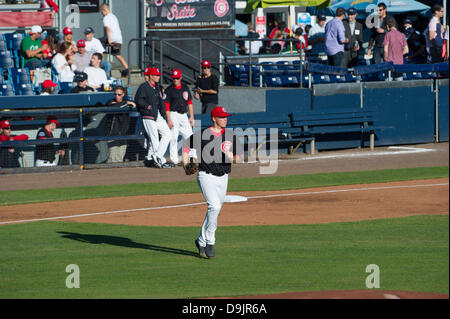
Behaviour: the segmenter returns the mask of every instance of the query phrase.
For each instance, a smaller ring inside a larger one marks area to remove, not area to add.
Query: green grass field
[[[434,215],[357,222],[308,225],[219,227],[217,233],[216,257],[211,260],[198,258],[194,240],[198,236],[199,227],[154,227],[65,222],[38,222],[0,226],[0,298],[187,298],[248,295],[303,291],[366,289],[365,282],[368,275],[365,271],[367,264],[377,264],[380,269],[380,289],[449,293],[449,216]],[[292,176],[255,179],[232,179],[229,191],[285,189],[448,177],[448,167],[443,167]],[[55,195],[52,190],[0,192],[0,204],[24,203],[29,194],[31,202],[101,197],[169,193],[170,187],[177,186],[175,193],[199,192],[194,182],[184,183],[169,183],[70,188],[60,189]],[[66,288],[66,266],[76,264],[80,270],[80,289]],[[132,192],[139,189],[141,193]]]
[[[198,231],[198,227],[151,227],[62,222],[41,222],[0,227],[0,298],[182,298],[242,295],[302,291],[327,290],[367,289],[364,281],[368,275],[365,271],[367,265],[376,263],[380,268],[380,289],[435,292],[448,293],[449,275],[448,216],[419,216],[396,219],[312,225],[233,227],[220,227],[217,233],[218,242],[215,259],[199,259],[193,241]],[[66,289],[66,267],[70,264],[77,264],[80,270],[80,289]]]

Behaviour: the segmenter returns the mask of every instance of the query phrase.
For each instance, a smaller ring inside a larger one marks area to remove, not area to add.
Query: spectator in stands
[[[46,80],[41,84],[42,88],[40,95],[49,95],[53,94],[53,92],[54,88],[58,86],[58,85],[50,80]]]
[[[71,93],[92,92],[96,91],[92,88],[93,87],[88,86],[88,75],[84,72],[77,72],[75,75],[75,81],[77,82],[77,86],[71,90]]]
[[[284,37],[283,33],[281,30],[277,30],[274,35],[271,42],[271,53],[274,54],[280,54],[284,47],[284,40],[283,42]]]
[[[325,32],[326,16],[320,14],[316,17],[317,21],[315,25],[311,27],[311,28],[308,34],[308,44],[312,46],[311,53],[312,55],[317,56],[318,56],[325,53],[325,46],[324,42],[325,38]]]
[[[1,142],[13,141],[28,140],[28,136],[24,134],[20,135],[11,135],[11,123],[7,120],[2,120],[0,123],[0,168],[13,168],[20,167],[18,160],[18,154],[15,149],[16,148],[10,147],[1,147]]]
[[[203,60],[201,64],[203,72],[203,74],[199,75],[196,81],[194,89],[194,98],[202,102],[202,113],[210,113],[212,109],[218,105],[218,101],[219,83],[218,79],[216,75],[212,74],[211,69],[211,65],[209,60]]]
[[[447,26],[444,37],[443,55],[443,59],[446,61],[448,61],[449,57],[449,29]]]
[[[348,43],[349,39],[345,35],[345,29],[344,25],[342,21],[345,17],[345,8],[339,7],[336,11],[336,16],[330,21],[326,24],[325,29],[325,51],[328,57],[328,64],[334,66],[345,67],[344,48],[344,44]]]
[[[346,37],[349,39],[349,42],[345,44],[344,48],[344,52],[345,62],[344,67],[351,68],[357,65],[358,59],[358,52],[360,49],[363,42],[363,26],[360,22],[356,21],[357,11],[355,8],[352,7],[347,10],[348,19],[343,21],[345,30]]]
[[[86,50],[86,46],[85,41],[81,39],[77,41],[78,52],[74,54],[74,63],[76,66],[77,71],[81,72],[85,70],[86,68],[90,66],[91,56],[91,54]]]
[[[50,0],[40,0],[40,8],[52,8],[51,13],[51,18],[53,19],[56,13],[58,13],[59,8],[58,7],[58,6],[54,1]]]
[[[263,45],[264,44],[260,41],[255,40],[261,38],[260,34],[256,33],[252,23],[247,23],[248,29],[248,38],[252,39],[252,41],[245,41],[244,45],[246,54],[250,54],[251,53],[252,55],[259,54],[260,50]]]
[[[102,58],[103,58],[101,54],[99,53],[94,53],[91,58],[91,66],[87,67],[84,71],[88,76],[88,85],[96,90],[103,89],[108,80],[105,71],[101,68]]]
[[[392,62],[397,65],[403,64],[403,56],[409,52],[408,47],[405,35],[398,31],[396,27],[396,23],[393,17],[388,17],[386,20],[387,32],[385,36],[383,44],[384,46],[384,58],[386,62]]]
[[[386,19],[391,16],[387,16],[387,8],[384,3],[380,2],[377,6],[378,14],[378,27],[372,28],[371,37],[369,41],[369,46],[368,53],[369,57],[373,52],[373,60],[375,64],[383,62],[384,47],[383,43],[385,35],[387,31],[386,24]]]
[[[441,23],[441,19],[444,13],[443,6],[439,4],[435,4],[432,8],[433,16],[430,20],[428,26],[424,32],[426,39],[426,45],[428,56],[428,63],[437,63],[442,61],[442,53],[444,41],[445,33],[445,29]]]
[[[47,49],[43,51],[43,59],[47,60],[46,64],[47,66],[51,66],[51,61],[53,57],[57,54],[58,50],[58,45],[56,40],[54,36],[50,34],[48,34],[46,38],[42,41],[42,45],[47,45]]]
[[[121,72],[122,77],[127,77],[129,74],[129,70],[128,65],[124,58],[120,54],[122,43],[122,35],[120,27],[119,22],[116,16],[110,12],[110,8],[107,4],[103,3],[100,7],[100,11],[104,17],[103,22],[105,29],[106,36],[105,43],[107,40],[107,44],[111,46],[111,54],[121,63],[124,68]]]
[[[129,113],[108,113],[106,117],[106,132],[108,136],[120,136],[127,135],[129,127],[130,118],[129,117]],[[109,151],[108,163],[118,163],[123,162],[126,151],[127,145],[127,140],[116,140],[108,143]],[[134,102],[127,100],[125,96],[126,92],[125,88],[121,86],[116,86],[114,90],[114,99],[107,103],[108,106],[124,108],[136,108],[136,104]]]
[[[59,45],[60,45],[64,42],[70,42],[72,45],[72,49],[74,53],[78,51],[76,44],[73,38],[73,31],[71,28],[67,27],[66,26],[63,30],[63,38],[60,42],[59,40]]]
[[[64,150],[58,150],[54,144],[44,144],[36,146],[36,154],[35,152],[36,164],[35,162],[36,167],[53,166],[57,166],[58,162],[55,155],[62,156],[66,155]],[[49,116],[48,115],[45,126],[38,131],[36,139],[40,140],[47,139],[51,139],[55,138],[53,133],[57,126],[61,126],[58,120],[55,116]]]
[[[85,37],[84,42],[85,40],[86,49],[91,56],[94,53],[98,53],[102,54],[103,58],[102,63],[102,69],[104,69],[108,77],[110,76],[110,72],[112,66],[110,62],[105,60],[104,56],[105,50],[100,40],[96,38],[95,37],[94,29],[91,27],[87,27],[84,31]]]
[[[75,69],[76,71],[76,66],[73,59],[74,55],[72,48],[72,43],[68,42],[63,42],[60,47],[59,51],[52,60],[53,67],[57,74],[58,81],[63,82],[73,82],[74,75]]]
[[[284,37],[290,33],[290,32],[289,28],[286,27],[286,23],[277,19],[275,21],[275,26],[271,31],[269,35],[269,38],[272,39],[274,38],[277,32],[277,31],[281,31]]]
[[[417,64],[423,64],[427,62],[426,44],[425,37],[413,27],[413,22],[408,18],[404,20],[404,34],[408,44],[409,52],[406,58],[407,62]]]
[[[44,66],[44,62],[42,60],[43,56],[43,51],[47,50],[48,45],[42,45],[40,37],[41,37],[42,29],[39,25],[34,25],[31,29],[30,36],[23,39],[21,43],[21,55],[24,59],[24,66],[30,69],[40,68]]]
[[[297,52],[300,52],[300,47],[304,53],[307,49],[308,45],[307,41],[307,37],[302,28],[303,27],[297,27],[294,32],[294,38],[300,41],[297,43],[295,43],[295,45]]]

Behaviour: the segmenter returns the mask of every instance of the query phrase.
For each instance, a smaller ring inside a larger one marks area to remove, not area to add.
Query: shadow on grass
[[[67,232],[57,232],[63,236],[60,237],[91,244],[106,244],[123,247],[143,249],[175,254],[184,255],[200,258],[202,258],[195,252],[178,249],[147,244],[137,243],[128,238],[122,237],[102,235],[81,234],[77,233]]]

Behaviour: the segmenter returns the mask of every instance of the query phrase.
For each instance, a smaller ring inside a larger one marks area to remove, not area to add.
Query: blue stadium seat
[[[345,76],[346,83],[347,82],[356,82],[358,80],[357,76],[354,75],[350,73],[347,73]]]
[[[0,85],[0,94],[3,96],[14,96],[14,90],[12,85],[8,83],[7,83]]]
[[[20,51],[21,45],[21,43],[24,37],[24,35],[23,33],[13,32],[15,33],[10,33],[4,34],[4,37],[8,50],[15,51]]]
[[[77,86],[77,83],[75,82],[58,82],[59,95],[60,94],[67,94],[71,93],[71,90]]]
[[[3,38],[0,37],[0,52],[3,52],[8,50],[7,47],[6,43],[3,39]]]
[[[331,83],[335,83],[346,82],[346,77],[343,75],[329,75],[330,81]]]
[[[329,75],[323,74],[314,74],[313,76],[314,82],[312,83],[317,84],[330,83],[330,79]]]
[[[14,67],[14,64],[10,51],[0,51],[0,64],[3,68],[8,69]]]
[[[15,95],[35,95],[34,89],[31,83],[15,83],[14,86]]]
[[[282,78],[282,83],[284,87],[299,87],[300,83],[299,79],[299,75],[293,74],[289,74],[287,75],[283,75]]]
[[[267,87],[281,87],[283,85],[281,77],[277,76],[271,76],[266,78],[265,83]]]
[[[11,76],[13,83],[24,84],[31,83],[31,79],[30,77],[29,70],[26,68],[11,68],[10,71]]]

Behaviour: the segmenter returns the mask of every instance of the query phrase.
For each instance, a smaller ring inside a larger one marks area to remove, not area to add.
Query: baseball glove
[[[188,175],[192,175],[198,172],[198,163],[195,163],[191,161],[192,162],[190,162],[183,166],[184,170],[187,176]]]

